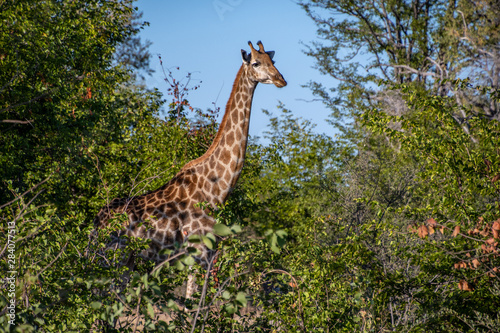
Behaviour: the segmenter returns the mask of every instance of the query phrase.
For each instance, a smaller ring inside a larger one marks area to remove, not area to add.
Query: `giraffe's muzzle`
[[[277,87],[280,88],[284,87],[288,84],[287,83],[281,74],[279,74],[272,78],[272,80],[273,84]]]

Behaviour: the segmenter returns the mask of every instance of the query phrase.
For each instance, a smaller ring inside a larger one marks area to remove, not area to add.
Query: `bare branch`
[[[433,63],[436,67],[437,68],[440,70],[441,74],[441,79],[443,79],[443,72],[447,78],[448,76],[448,72],[445,68],[443,71],[442,65],[441,67],[436,61],[429,57],[426,57],[426,59]]]
[[[8,123],[19,124],[32,124],[30,123],[34,121],[35,120],[25,120],[27,121],[19,120],[14,120],[6,119],[1,121],[4,123]]]
[[[466,34],[468,30],[464,14],[462,11],[458,10],[456,11],[461,14],[463,22],[464,30],[464,34]]]
[[[403,65],[385,64],[379,64],[379,66],[383,66],[397,68],[402,68],[407,70],[411,73],[413,73],[424,76],[429,76],[436,77],[438,76],[434,73],[430,72],[423,72],[419,70],[413,68],[407,65]],[[369,69],[376,66],[371,66],[367,68]],[[406,74],[408,73],[403,73]]]

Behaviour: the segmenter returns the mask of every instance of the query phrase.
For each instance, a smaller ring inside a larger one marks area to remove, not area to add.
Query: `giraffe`
[[[250,54],[242,49],[241,53],[243,62],[236,76],[223,118],[213,142],[204,155],[189,162],[167,183],[156,190],[136,197],[115,199],[101,209],[94,220],[95,229],[104,228],[115,213],[127,213],[128,223],[107,245],[116,244],[121,247],[126,246],[119,237],[123,235],[151,239],[150,247],[139,254],[142,258],[159,262],[166,260],[168,256],[160,253],[163,249],[174,249],[174,243],[182,244],[186,242],[198,250],[195,260],[202,268],[207,269],[213,252],[201,243],[190,244],[188,238],[192,235],[212,232],[215,220],[210,214],[207,208],[203,209],[199,204],[204,202],[214,208],[224,203],[235,186],[243,167],[248,139],[249,123],[252,101],[255,89],[258,83],[273,84],[280,89],[288,84],[272,62],[274,51],[265,51],[261,41],[256,42],[260,50],[255,49],[249,40]],[[197,286],[191,273],[188,278],[185,297],[190,299]]]

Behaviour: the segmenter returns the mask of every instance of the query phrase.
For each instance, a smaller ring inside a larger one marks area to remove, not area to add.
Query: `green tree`
[[[412,83],[417,87],[425,87],[444,97],[454,86],[444,83],[442,79],[455,79],[465,75],[485,80],[494,87],[498,87],[500,73],[498,66],[500,55],[499,50],[498,19],[499,9],[496,3],[484,1],[429,1],[425,0],[365,1],[339,1],[321,0],[317,1],[304,1],[300,4],[318,26],[317,35],[324,41],[311,43],[306,53],[316,59],[317,67],[320,72],[337,80],[338,84],[331,88],[312,81],[310,86],[315,94],[319,95],[332,110],[331,122],[342,131],[353,131],[352,127],[346,125],[355,120],[364,107],[376,107],[392,114],[400,115],[407,111],[398,91],[390,88],[392,84]],[[457,91],[464,103],[475,103],[487,109],[488,116],[495,118],[498,113],[498,104],[488,105]]]
[[[124,41],[117,45],[117,47],[114,53],[114,57],[115,61],[127,68],[130,74],[135,77],[137,74],[141,79],[145,79],[145,75],[150,75],[154,72],[150,67],[151,55],[148,48],[153,44],[150,40],[143,41],[137,33],[145,27],[150,25],[145,21],[140,21],[144,13],[133,10],[130,14],[128,20],[129,20],[128,24],[133,33],[127,36]]]
[[[422,166],[417,174],[417,186],[412,186],[416,197],[420,198],[419,203],[409,202],[402,210],[410,222],[409,231],[422,240],[415,242],[409,242],[397,253],[400,258],[406,257],[414,268],[412,273],[394,283],[393,296],[405,301],[407,308],[413,308],[415,318],[408,328],[438,331],[477,331],[492,332],[497,330],[500,324],[497,310],[500,300],[500,283],[498,271],[500,263],[497,248],[500,227],[498,201],[498,135],[499,123],[476,115],[472,108],[466,109],[452,97],[437,97],[426,92],[416,91],[408,86],[401,86],[405,100],[413,111],[411,115],[389,116],[379,110],[368,112],[363,116],[363,123],[368,129],[388,135],[393,142],[399,142],[401,149],[400,154],[413,154]],[[471,86],[460,81],[456,84],[472,95],[474,91],[486,99],[499,100],[498,89]],[[469,131],[465,132],[453,116],[460,110],[469,116]],[[403,234],[404,230],[385,225],[384,230]],[[401,122],[401,129],[395,130],[388,125],[396,121]]]
[[[435,243],[430,251],[422,250],[422,240],[407,230],[425,231],[420,222],[437,217],[428,210],[443,210],[443,190],[454,194],[447,208],[449,212],[456,211],[456,201],[462,201],[475,210],[495,196],[479,188],[469,188],[470,196],[463,196],[451,188],[449,173],[434,173],[431,177],[422,176],[436,165],[460,165],[467,155],[455,154],[453,163],[442,158],[426,163],[432,142],[436,149],[452,154],[456,142],[493,158],[485,147],[494,137],[474,135],[471,131],[478,119],[497,119],[499,103],[491,94],[481,93],[464,85],[455,85],[451,79],[467,76],[494,89],[498,88],[498,6],[490,2],[404,1],[376,2],[328,1],[303,1],[302,6],[318,25],[318,34],[324,41],[310,45],[307,53],[316,58],[319,71],[339,81],[333,89],[314,82],[309,85],[332,110],[332,124],[341,131],[345,145],[339,150],[345,152],[341,165],[343,182],[331,180],[336,186],[341,199],[334,204],[332,228],[327,238],[345,246],[345,252],[336,258],[350,276],[359,278],[353,290],[371,305],[350,314],[360,319],[357,329],[401,330],[465,331],[472,328],[494,331],[496,318],[490,309],[481,308],[473,315],[464,315],[468,311],[473,312],[473,304],[483,300],[451,290],[435,289],[444,285],[458,287],[458,283],[468,279],[457,279],[454,265],[463,261],[445,255],[475,246],[463,244],[452,250],[443,250],[443,243]],[[410,135],[417,131],[434,137],[424,153],[416,144],[410,149],[405,141],[393,137]],[[428,107],[432,101],[442,104],[439,112],[448,112],[445,125]],[[482,299],[495,305],[498,299],[495,291]],[[442,137],[452,127],[452,139]],[[441,136],[434,135],[439,128]],[[454,103],[448,97],[453,95]]]
[[[206,126],[204,131],[193,131],[188,119],[173,120],[160,118],[161,96],[158,91],[149,91],[139,86],[131,73],[132,67],[117,56],[117,47],[134,39],[139,29],[130,21],[135,14],[131,1],[120,2],[110,1],[62,2],[2,1],[0,5],[0,143],[2,168],[0,193],[2,290],[9,272],[15,271],[14,295],[0,295],[0,321],[2,329],[9,330],[7,304],[16,299],[16,316],[14,329],[20,331],[90,331],[96,324],[112,329],[121,314],[138,315],[137,304],[143,303],[148,327],[154,327],[151,301],[146,305],[147,297],[170,304],[174,287],[181,281],[172,279],[171,268],[163,267],[163,278],[155,271],[149,284],[147,270],[153,270],[147,263],[141,263],[128,284],[123,285],[124,268],[107,265],[98,250],[107,240],[104,232],[98,239],[88,240],[92,230],[91,221],[100,207],[112,198],[139,194],[157,187],[174,174],[186,162],[201,154],[215,127]],[[130,242],[132,247],[139,248],[146,245],[138,240]],[[12,228],[15,238],[7,238]],[[139,67],[148,65],[142,61]]]

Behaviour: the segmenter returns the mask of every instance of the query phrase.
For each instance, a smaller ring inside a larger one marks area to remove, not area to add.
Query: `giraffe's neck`
[[[226,110],[215,138],[211,146],[203,156],[188,163],[183,169],[192,167],[196,167],[198,174],[204,176],[205,180],[213,184],[211,204],[219,204],[224,202],[231,190],[235,185],[242,170],[247,146],[251,108],[253,96],[257,83],[249,79],[246,74],[245,66],[243,64],[236,77],[229,100],[226,106]]]

